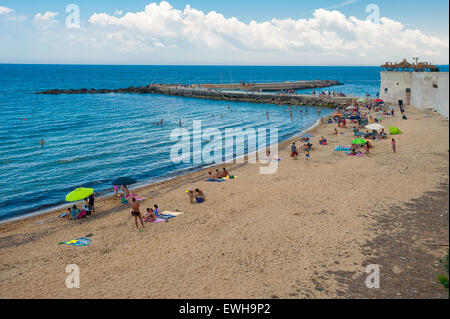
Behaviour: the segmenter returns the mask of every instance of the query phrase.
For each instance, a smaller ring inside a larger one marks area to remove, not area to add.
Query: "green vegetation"
[[[438,280],[443,284],[446,289],[449,290],[449,277],[448,279],[449,271],[449,253],[447,253],[445,263],[445,268],[447,272],[447,276],[445,275],[440,275],[438,276]]]

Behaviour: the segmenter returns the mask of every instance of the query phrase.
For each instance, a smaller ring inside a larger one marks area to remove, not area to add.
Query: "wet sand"
[[[447,297],[447,292],[439,284],[414,286],[415,274],[409,270],[412,264],[397,262],[400,247],[379,238],[397,239],[403,228],[411,227],[414,231],[402,232],[401,240],[415,243],[407,258],[416,259],[415,268],[431,262],[438,264],[448,250],[448,212],[438,205],[432,205],[436,200],[426,194],[439,191],[448,184],[449,148],[448,121],[433,111],[419,111],[408,107],[408,120],[402,120],[397,112],[394,118],[383,118],[383,126],[396,125],[404,132],[396,137],[398,153],[392,154],[390,139],[372,142],[375,148],[368,156],[352,157],[333,150],[336,145],[348,144],[354,139],[350,129],[337,129],[344,135],[332,136],[336,124],[322,124],[312,130],[314,148],[308,161],[301,152],[297,161],[289,157],[290,140],[278,145],[281,159],[276,175],[259,174],[259,164],[225,164],[232,175],[240,176],[237,180],[215,183],[206,182],[205,170],[139,189],[137,194],[151,197],[142,203],[143,209],[157,204],[164,210],[185,212],[166,223],[146,224],[144,233],[137,230],[128,205],[121,205],[119,199],[110,197],[97,200],[95,216],[77,221],[57,218],[61,210],[10,223],[0,225],[0,298],[351,298],[385,298],[387,289],[369,290],[364,285],[367,263],[381,262],[382,280],[396,276],[403,278],[388,290],[415,291],[413,297]],[[80,268],[81,287],[76,289],[65,288],[67,264],[77,264]],[[185,191],[198,187],[206,193],[207,202],[191,205]],[[74,247],[57,243],[93,233],[91,245],[83,247]],[[403,216],[411,216],[409,226],[400,219],[380,221],[380,216],[390,216],[401,210]],[[431,280],[443,271],[440,267],[423,267],[426,276]],[[422,197],[421,208],[430,203],[429,210],[407,209]],[[419,226],[430,219],[444,231]],[[324,147],[317,144],[321,135],[327,137],[329,144]],[[431,218],[414,218],[422,212]],[[432,246],[430,242],[444,244]],[[429,257],[421,260],[424,253]]]

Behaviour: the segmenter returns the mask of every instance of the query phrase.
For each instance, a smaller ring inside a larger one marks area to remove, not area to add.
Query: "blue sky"
[[[98,63],[129,64],[260,64],[283,65],[377,65],[387,59],[398,59],[418,55],[438,64],[448,64],[449,10],[449,1],[437,0],[420,1],[350,0],[303,1],[271,0],[250,1],[234,0],[221,1],[191,0],[168,0],[169,6],[161,5],[160,1],[142,0],[127,1],[109,0],[94,0],[62,1],[58,0],[22,1],[0,0],[0,63]],[[72,2],[80,7],[81,30],[69,30],[64,27],[66,17],[65,8]],[[365,11],[368,4],[377,4],[382,19],[382,28],[375,29],[363,23],[369,14]],[[205,15],[213,10],[224,17]],[[146,11],[145,7],[154,1],[153,9]],[[197,11],[185,12],[186,4]],[[193,39],[185,38],[188,33],[194,35]],[[271,23],[272,19],[279,19],[281,23]],[[127,12],[134,14],[123,18]],[[372,44],[366,38],[371,37]],[[250,21],[257,21],[255,26]],[[317,12],[321,7],[324,11]]]

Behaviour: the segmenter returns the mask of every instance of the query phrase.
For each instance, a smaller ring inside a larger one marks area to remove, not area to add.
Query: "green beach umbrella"
[[[93,188],[78,188],[68,194],[66,196],[65,200],[71,202],[82,200],[93,194],[94,190]]]
[[[393,135],[401,134],[402,133],[400,129],[396,127],[390,126],[389,129],[390,134]]]
[[[352,144],[358,144],[362,145],[366,143],[366,140],[362,139],[357,139],[353,140]]]

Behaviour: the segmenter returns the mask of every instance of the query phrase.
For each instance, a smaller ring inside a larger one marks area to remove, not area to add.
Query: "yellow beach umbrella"
[[[66,196],[65,200],[71,202],[82,200],[93,194],[94,190],[93,188],[78,188],[68,194]]]

